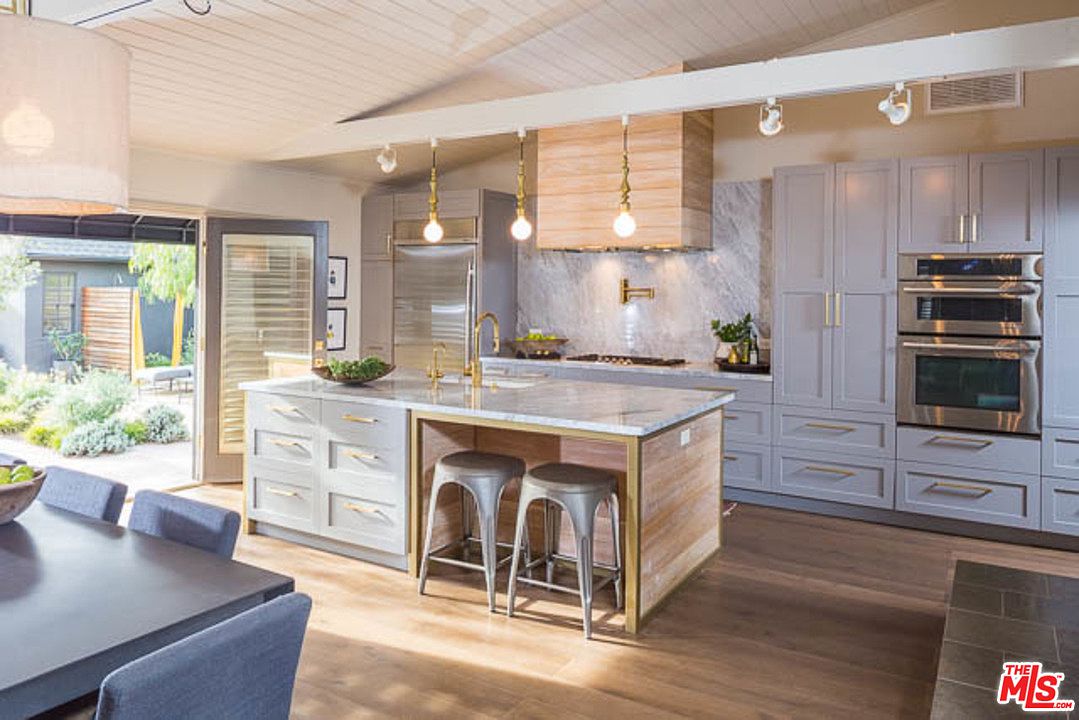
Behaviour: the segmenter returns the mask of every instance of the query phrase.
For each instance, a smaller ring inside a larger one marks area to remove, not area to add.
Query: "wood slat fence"
[[[132,288],[122,287],[83,287],[82,292],[81,329],[87,340],[84,355],[86,367],[91,368],[111,369],[130,375],[132,368],[133,326],[133,312],[134,292]]]

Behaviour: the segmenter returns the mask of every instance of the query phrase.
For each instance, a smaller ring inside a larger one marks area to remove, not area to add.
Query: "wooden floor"
[[[257,536],[241,536],[236,559],[296,577],[297,588],[315,599],[293,704],[295,718],[438,717],[528,717],[928,718],[948,582],[956,557],[1079,576],[1079,555],[954,537],[744,505],[727,522],[727,546],[634,638],[613,627],[609,589],[598,599],[596,639],[587,643],[580,635],[575,599],[526,587],[519,617],[488,614],[479,578],[445,566],[434,567],[427,597],[417,596],[414,581],[403,573]],[[238,508],[238,489],[218,487],[189,490],[184,495]]]

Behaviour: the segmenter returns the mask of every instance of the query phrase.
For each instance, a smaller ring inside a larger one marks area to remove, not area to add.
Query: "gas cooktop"
[[[685,364],[687,360],[679,358],[662,358],[642,356],[598,354],[586,354],[567,358],[567,360],[573,361],[603,363],[619,365],[675,366]]]

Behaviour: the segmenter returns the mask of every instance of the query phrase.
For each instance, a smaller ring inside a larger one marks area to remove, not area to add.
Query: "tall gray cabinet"
[[[374,355],[393,362],[393,243],[394,195],[370,195],[363,198],[361,217],[361,246],[360,357]]]

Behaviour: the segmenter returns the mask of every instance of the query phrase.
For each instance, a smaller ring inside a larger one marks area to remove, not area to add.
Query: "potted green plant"
[[[52,327],[48,332],[48,338],[52,346],[54,354],[52,369],[54,374],[64,378],[67,382],[74,376],[75,372],[82,360],[83,353],[87,340],[84,334],[78,332],[64,333]]]
[[[745,316],[733,322],[723,323],[717,318],[710,323],[713,333],[720,341],[717,350],[716,357],[732,364],[749,362],[749,347],[753,323],[751,314],[747,313]]]

